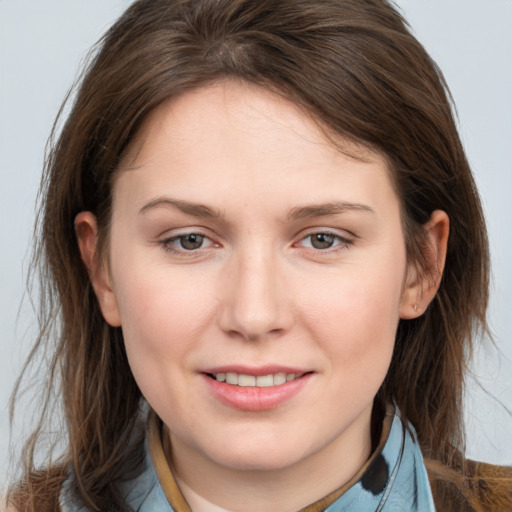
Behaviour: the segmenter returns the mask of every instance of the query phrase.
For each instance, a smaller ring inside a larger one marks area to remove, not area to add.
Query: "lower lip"
[[[284,383],[280,385],[268,387],[244,387],[232,385],[217,381],[204,374],[202,374],[211,393],[222,403],[230,407],[246,411],[256,412],[274,409],[289,401],[301,391],[313,374],[308,373],[292,381]]]

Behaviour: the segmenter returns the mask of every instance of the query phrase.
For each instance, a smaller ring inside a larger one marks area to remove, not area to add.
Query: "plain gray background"
[[[490,232],[494,278],[489,319],[500,351],[479,350],[472,369],[484,389],[471,383],[466,404],[466,422],[468,430],[468,452],[471,457],[492,462],[512,464],[512,419],[498,401],[512,411],[512,64],[512,0],[400,0],[398,4],[411,24],[416,35],[443,70],[458,107],[461,134],[482,195]],[[126,0],[0,0],[0,291],[0,482],[4,481],[8,471],[8,398],[15,379],[34,336],[35,315],[26,296],[20,308],[24,292],[35,200],[42,164],[44,145],[61,102],[89,48],[130,3]],[[24,418],[31,419],[30,407],[23,411]]]

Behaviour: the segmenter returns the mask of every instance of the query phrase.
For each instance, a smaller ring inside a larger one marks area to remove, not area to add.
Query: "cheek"
[[[385,265],[373,269],[366,267],[345,269],[339,276],[323,286],[310,285],[304,320],[308,330],[330,356],[331,370],[341,380],[351,385],[356,382],[358,386],[378,389],[387,372],[391,359],[399,317],[403,273],[400,271],[400,261],[397,265]]]
[[[205,323],[210,316],[209,303],[204,293],[200,293],[188,282],[175,275],[168,275],[160,270],[151,271],[146,265],[144,273],[135,273],[136,265],[131,265],[132,272],[119,277],[122,284],[117,291],[118,301],[127,353],[134,375],[150,372],[168,372],[170,368],[183,363],[187,355],[198,342]]]
[[[197,293],[183,293],[176,281],[165,279],[154,279],[146,273],[140,280],[133,274],[123,282],[123,288],[120,292],[119,308],[121,313],[123,336],[129,364],[133,375],[143,395],[150,405],[161,414],[169,410],[183,410],[187,408],[191,411],[193,407],[189,400],[186,380],[187,370],[191,368],[191,358],[200,342],[200,335],[205,317],[208,313],[203,302],[198,300]]]

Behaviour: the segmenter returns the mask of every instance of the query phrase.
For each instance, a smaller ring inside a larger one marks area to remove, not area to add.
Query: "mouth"
[[[243,411],[258,412],[277,408],[289,402],[296,396],[302,393],[311,381],[315,371],[306,371],[296,368],[286,368],[273,366],[259,369],[240,367],[226,367],[206,370],[201,373],[205,382],[213,397],[226,406]]]
[[[264,375],[250,375],[241,373],[229,372],[220,372],[216,373],[205,373],[208,377],[218,382],[225,383],[233,386],[244,387],[250,387],[265,388],[277,386],[290,382],[300,378],[306,374],[312,372],[298,373],[289,373],[281,372],[271,373]]]

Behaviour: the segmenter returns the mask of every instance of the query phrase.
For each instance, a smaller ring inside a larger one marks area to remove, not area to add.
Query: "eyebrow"
[[[371,213],[375,213],[373,209],[367,205],[342,201],[337,202],[326,203],[315,205],[311,205],[296,207],[290,210],[286,217],[286,222],[295,220],[340,214],[349,211],[359,211]],[[180,211],[185,214],[201,218],[218,218],[221,216],[220,211],[199,203],[197,203],[165,197],[159,197],[145,204],[140,210],[138,215],[142,215],[149,210],[160,207],[170,207]]]
[[[139,211],[139,215],[141,215],[152,209],[160,207],[170,207],[180,211],[185,214],[202,218],[216,218],[220,217],[220,212],[205,205],[166,197],[159,197],[145,204]]]
[[[374,214],[375,212],[370,206],[358,203],[354,203],[342,201],[336,202],[298,207],[293,208],[288,214],[286,218],[286,221],[295,220],[340,214],[349,211],[360,211]]]

